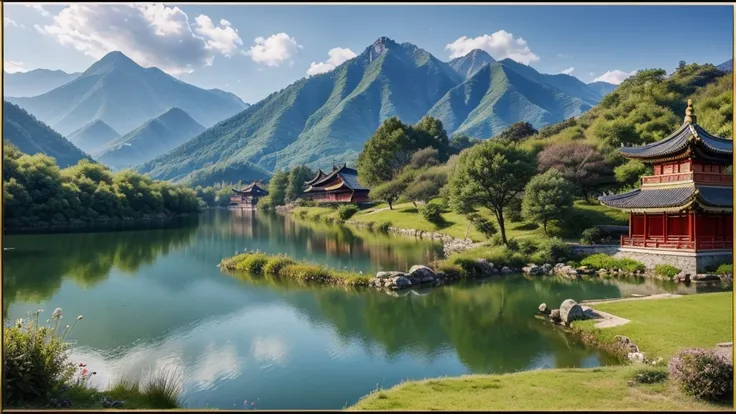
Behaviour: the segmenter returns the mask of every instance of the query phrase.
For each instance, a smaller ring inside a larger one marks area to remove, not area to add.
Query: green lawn
[[[442,214],[446,224],[438,226],[425,220],[412,203],[400,203],[395,205],[393,210],[387,209],[387,204],[381,204],[359,212],[349,220],[353,222],[365,223],[372,222],[376,225],[383,222],[390,222],[394,227],[444,233],[456,238],[465,238],[467,234],[473,241],[486,241],[485,237],[470,226],[466,217],[452,211],[448,211]],[[601,205],[589,205],[576,200],[572,214],[565,229],[556,228],[553,224],[549,229],[557,234],[567,241],[575,242],[579,241],[579,235],[584,229],[598,225],[625,225],[627,221],[627,215],[618,211]],[[543,236],[543,231],[537,224],[525,222],[515,223],[506,220],[507,238],[519,238]],[[337,218],[336,210],[325,207],[299,207],[292,210],[292,215],[299,216],[301,211],[306,211],[306,218],[313,219],[317,216],[323,219],[327,217]],[[486,208],[480,208],[479,213],[497,224],[494,216]],[[439,203],[440,199],[435,199],[432,203]]]
[[[480,375],[407,382],[387,390],[378,390],[362,399],[350,409],[361,410],[643,410],[697,410],[720,409],[729,410],[733,408],[698,401],[679,392],[670,381],[649,385],[628,385],[636,371],[647,366],[641,364],[590,369],[565,369],[541,370],[499,375]],[[649,356],[671,357],[679,350],[691,347],[713,348],[717,343],[732,341],[733,292],[723,292],[661,299],[623,301],[591,306],[630,320],[627,325],[599,330],[593,328],[594,321],[586,321],[576,325],[580,328],[593,330],[605,340],[613,340],[613,336],[619,334],[628,336]]]
[[[682,349],[691,347],[710,348],[721,342],[729,342],[733,340],[733,292],[720,292],[685,296],[674,298],[624,301],[592,305],[594,309],[604,311],[631,320],[625,325],[597,330],[596,334],[605,341],[613,341],[614,335],[624,335],[632,339],[649,358],[661,357],[669,358]],[[576,324],[580,329],[594,330],[595,321],[591,320]]]
[[[379,390],[363,398],[349,410],[438,410],[457,411],[484,410],[560,410],[564,411],[581,410],[685,410],[731,409],[729,407],[719,406],[697,401],[680,393],[668,382],[658,384],[629,386],[628,382],[639,368],[635,366],[624,366],[592,369],[561,369],[541,370],[499,375],[478,375],[408,382],[387,390]]]

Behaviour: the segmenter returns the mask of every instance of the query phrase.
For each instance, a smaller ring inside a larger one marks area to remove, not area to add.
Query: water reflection
[[[552,278],[510,277],[394,297],[370,290],[360,291],[334,287],[307,287],[260,277],[222,274],[216,266],[222,257],[249,248],[367,272],[405,268],[435,258],[442,252],[438,244],[353,231],[339,226],[305,223],[262,214],[232,214],[226,211],[209,212],[190,226],[130,232],[5,237],[6,243],[17,249],[5,254],[3,314],[16,319],[35,309],[61,307],[68,313],[86,315],[72,335],[77,344],[72,357],[99,372],[95,379],[100,386],[119,376],[139,377],[151,370],[178,369],[184,372],[188,407],[241,408],[244,399],[257,401],[257,409],[340,409],[380,385],[389,387],[406,379],[470,373],[507,372],[548,367],[594,366],[611,362],[606,356],[585,348],[531,317],[539,302],[558,304],[570,297],[578,300],[620,297],[626,293],[674,291],[678,286],[646,282],[632,283],[616,280],[571,281]]]

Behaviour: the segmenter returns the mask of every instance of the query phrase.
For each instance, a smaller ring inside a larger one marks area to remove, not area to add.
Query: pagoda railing
[[[641,178],[642,185],[651,185],[671,183],[687,181],[691,181],[702,184],[713,184],[721,186],[732,186],[733,182],[733,177],[729,174],[698,172],[687,172],[685,173],[676,173],[645,176]]]
[[[666,240],[662,237],[654,237],[650,236],[646,238],[642,236],[621,236],[621,247],[645,248],[664,249],[689,250],[709,250],[732,249],[733,245],[733,238],[717,237],[698,237],[696,241],[690,240],[690,236],[668,236]]]

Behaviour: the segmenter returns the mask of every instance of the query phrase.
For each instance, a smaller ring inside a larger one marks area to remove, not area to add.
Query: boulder
[[[545,274],[551,274],[552,272],[553,267],[551,264],[547,263],[542,266],[542,269]]]
[[[501,270],[502,273],[510,273],[512,272],[510,268],[506,266],[504,266]]]
[[[549,316],[552,321],[557,322],[561,322],[560,311],[559,309],[554,309],[550,312]]]
[[[547,303],[543,303],[539,305],[538,309],[540,313],[544,314],[548,314],[551,312],[546,304]]]
[[[618,343],[626,345],[630,344],[631,342],[630,338],[627,337],[622,335],[616,335],[614,338]]]
[[[629,360],[633,362],[645,362],[645,357],[643,353],[639,352],[632,352],[627,355]]]
[[[542,274],[543,272],[542,268],[534,264],[531,264],[527,266],[522,268],[522,271],[526,274],[535,276],[538,275]]]
[[[572,299],[567,299],[561,304],[560,309],[560,318],[564,323],[568,324],[576,320],[583,320],[587,318],[581,306],[576,302]]]
[[[435,278],[432,276],[425,276],[421,278],[420,282],[423,283],[431,283],[435,281]]]
[[[413,278],[417,278],[421,279],[427,276],[435,277],[435,272],[431,269],[426,266],[420,265],[413,265],[409,270],[408,274]]]
[[[390,279],[401,276],[405,276],[407,275],[403,272],[395,271],[378,271],[376,275],[377,280],[378,279]]]
[[[493,274],[495,269],[493,263],[490,262],[486,259],[480,258],[476,260],[477,266],[481,269],[482,273],[487,274]]]
[[[396,286],[400,288],[408,287],[412,285],[412,282],[408,278],[401,276],[391,279],[392,283],[392,285]]]

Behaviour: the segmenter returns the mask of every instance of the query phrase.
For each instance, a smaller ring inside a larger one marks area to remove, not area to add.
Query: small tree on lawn
[[[526,186],[522,203],[522,211],[524,216],[529,219],[541,222],[546,236],[548,234],[547,225],[552,220],[562,218],[573,205],[573,187],[557,169],[551,169],[543,174],[533,177]]]
[[[456,166],[448,183],[451,203],[458,210],[467,211],[469,207],[480,206],[485,206],[493,212],[497,220],[503,244],[508,244],[505,228],[503,210],[510,200],[522,191],[535,172],[536,167],[534,157],[528,152],[501,144],[494,141],[487,141],[461,153]]]
[[[406,189],[413,179],[414,175],[408,172],[401,175],[395,179],[376,186],[370,190],[369,197],[374,200],[384,201],[388,204],[390,209],[393,210],[393,202],[399,198]]]

